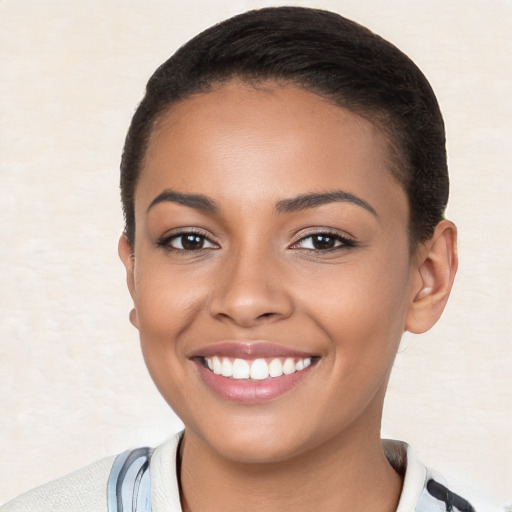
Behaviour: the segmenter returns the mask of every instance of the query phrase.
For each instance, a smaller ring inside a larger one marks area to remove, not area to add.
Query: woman
[[[417,67],[397,49],[368,30],[331,12],[289,7],[251,11],[214,26],[190,41],[154,73],[128,132],[121,167],[121,186],[126,225],[118,246],[134,305],[130,318],[139,331],[145,361],[158,389],[186,426],[184,432],[153,451],[144,449],[105,460],[15,500],[1,510],[104,510],[107,502],[110,510],[196,511],[265,510],[370,510],[389,511],[472,510],[470,503],[453,493],[419,462],[405,443],[380,441],[382,406],[393,361],[403,332],[425,332],[439,319],[448,298],[457,267],[455,225],[444,218],[448,189],[443,121],[432,89]]]

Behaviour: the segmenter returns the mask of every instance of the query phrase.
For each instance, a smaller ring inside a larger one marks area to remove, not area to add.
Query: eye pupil
[[[322,249],[331,249],[335,247],[335,242],[337,241],[333,237],[320,234],[319,235],[315,235],[313,238],[313,246],[317,249],[321,250]]]
[[[182,247],[186,250],[190,250],[199,249],[203,248],[204,242],[204,238],[198,235],[194,234],[187,234],[181,236],[181,241]]]

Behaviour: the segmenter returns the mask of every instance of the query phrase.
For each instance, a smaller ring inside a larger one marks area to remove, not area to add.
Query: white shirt
[[[107,482],[116,457],[114,456],[102,460],[57,480],[37,488],[22,495],[1,507],[1,512],[107,512]],[[434,482],[432,473],[422,464],[408,445],[399,441],[384,440],[383,445],[387,458],[394,467],[401,472],[405,471],[403,487],[399,503],[396,512],[444,512],[449,508],[439,497],[439,489],[452,495],[447,489]],[[179,433],[155,449],[151,457],[150,466],[151,484],[151,512],[182,512],[176,470],[177,450],[182,433]],[[465,512],[473,509],[458,505],[463,508],[452,508],[453,512]],[[437,487],[436,497],[432,496],[432,486]]]

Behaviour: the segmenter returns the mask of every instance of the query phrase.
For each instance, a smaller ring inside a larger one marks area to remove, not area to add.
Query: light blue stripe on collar
[[[127,451],[117,456],[112,467],[107,486],[107,492],[108,512],[151,512],[151,496],[149,463],[151,456],[153,450],[148,448],[140,448]]]

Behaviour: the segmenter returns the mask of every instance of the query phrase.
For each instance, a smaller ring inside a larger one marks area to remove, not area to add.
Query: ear
[[[407,315],[405,329],[413,333],[422,333],[433,327],[443,312],[451,290],[458,265],[457,248],[457,230],[455,225],[447,220],[443,220],[437,225],[433,235],[428,241],[418,248],[413,269],[415,275],[412,281],[413,285],[411,300]]]
[[[134,255],[130,244],[125,234],[123,233],[120,238],[118,244],[118,254],[126,270],[126,281],[132,300],[135,296],[134,262]],[[132,324],[137,328],[138,328],[137,312],[135,306],[131,311],[129,317]]]

